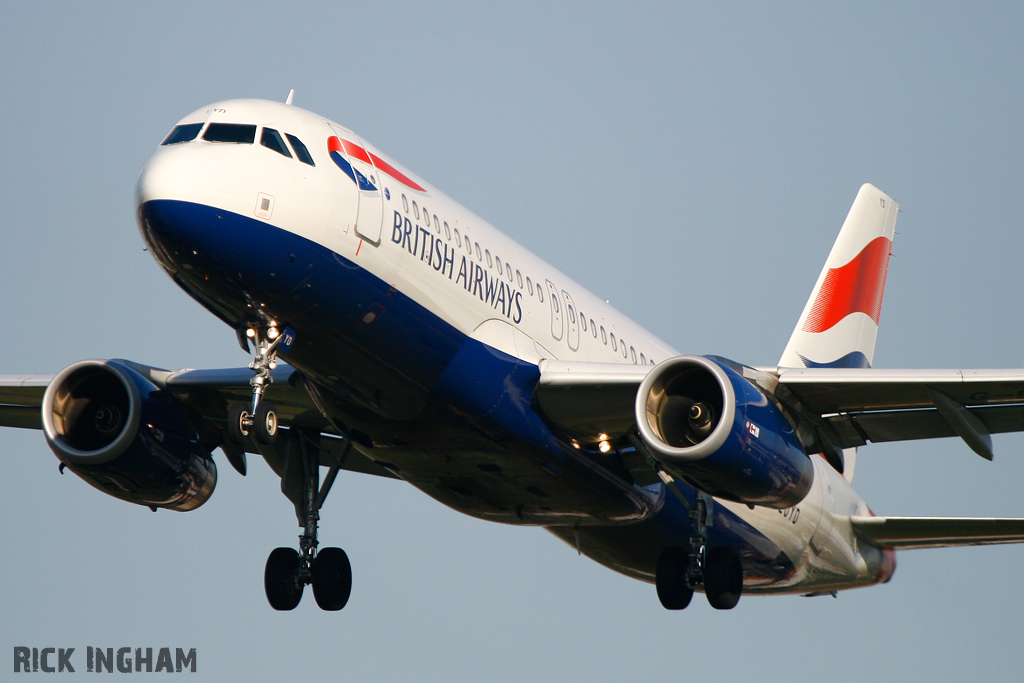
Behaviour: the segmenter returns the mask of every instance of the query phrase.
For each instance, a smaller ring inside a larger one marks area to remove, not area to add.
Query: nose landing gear
[[[249,365],[254,374],[250,381],[253,391],[251,406],[239,401],[234,403],[228,409],[227,432],[230,439],[237,444],[244,444],[251,434],[259,444],[270,445],[276,440],[278,423],[274,404],[263,399],[266,387],[273,383],[273,378],[270,373],[276,366],[276,355],[279,350],[286,350],[294,340],[294,334],[289,328],[281,332],[275,324],[270,324],[263,333],[258,327],[248,327],[244,335],[255,345],[255,357]]]

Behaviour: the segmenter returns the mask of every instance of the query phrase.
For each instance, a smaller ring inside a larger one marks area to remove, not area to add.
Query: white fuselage
[[[198,110],[182,119],[180,124],[241,123],[258,125],[254,144],[204,141],[200,133],[194,140],[160,146],[140,172],[136,203],[167,200],[196,204],[252,219],[320,246],[391,286],[424,310],[467,337],[530,364],[551,359],[652,366],[679,353],[572,280],[342,126],[300,108],[261,100],[232,100]],[[778,510],[718,500],[715,505],[755,529],[768,545],[781,550],[793,564],[784,576],[746,582],[745,591],[797,593],[824,592],[887,581],[894,568],[892,553],[859,543],[848,522],[848,516],[871,514],[846,480],[819,456],[813,456],[815,482],[802,502],[790,509]],[[260,144],[262,131],[268,127],[302,140],[315,165],[282,155]],[[646,569],[624,567],[602,554],[594,559],[639,578],[652,578]],[[650,516],[662,509],[666,493],[658,485],[640,493],[653,501]],[[342,168],[344,161],[374,189],[363,189]],[[331,137],[342,142],[342,166],[332,156]],[[394,408],[395,419],[414,418],[415,407]],[[365,324],[372,324],[376,312],[368,309]]]

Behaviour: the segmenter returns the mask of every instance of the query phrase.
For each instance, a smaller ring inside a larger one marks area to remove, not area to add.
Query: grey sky
[[[233,97],[283,98],[295,87],[297,104],[342,122],[686,353],[717,353],[754,365],[777,360],[859,186],[870,181],[901,203],[875,361],[879,367],[1019,367],[1024,364],[1024,229],[1024,11],[1016,6],[858,3],[838,8],[815,3],[709,5],[577,3],[443,4],[428,10],[419,3],[7,3],[0,26],[0,315],[0,372],[54,372],[80,358],[124,357],[167,368],[245,366],[232,332],[176,288],[145,252],[134,221],[132,192],[139,167],[177,119],[204,104]],[[0,482],[0,670],[10,671],[12,646],[48,647],[107,647],[197,647],[200,680],[266,680],[291,673],[345,680],[601,680],[690,678],[780,680],[1018,680],[1024,661],[1018,635],[1024,608],[1023,547],[906,552],[891,584],[828,598],[745,598],[733,613],[715,613],[700,599],[682,614],[663,611],[651,586],[619,576],[587,560],[543,531],[491,525],[458,515],[402,483],[342,475],[324,509],[321,542],[346,548],[355,568],[353,599],[342,613],[322,613],[308,594],[295,613],[274,613],[262,594],[262,565],[273,546],[294,545],[299,529],[270,469],[256,460],[243,480],[220,458],[220,482],[211,501],[193,513],[152,512],[102,495],[72,475],[61,476],[40,432],[0,432],[4,476]],[[1024,436],[995,437],[996,461],[985,463],[956,439],[862,449],[855,484],[877,514],[1024,516]]]

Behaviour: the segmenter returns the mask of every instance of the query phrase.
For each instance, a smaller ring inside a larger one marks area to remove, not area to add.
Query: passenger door
[[[383,215],[383,197],[381,189],[380,177],[362,143],[352,132],[331,124],[332,129],[344,148],[344,156],[352,171],[349,176],[358,188],[358,198],[356,232],[363,240],[375,246],[380,244]]]

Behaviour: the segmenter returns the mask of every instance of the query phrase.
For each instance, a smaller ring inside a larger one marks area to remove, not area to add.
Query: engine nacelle
[[[651,370],[640,386],[636,400],[636,417],[641,437],[653,456],[672,474],[715,496],[740,502],[778,508],[789,508],[804,499],[813,481],[813,467],[787,419],[759,389],[727,365],[711,358],[692,356],[682,356],[667,360]]]
[[[42,404],[42,421],[48,445],[67,468],[104,493],[134,503],[183,511],[195,509],[209,498],[216,484],[216,467],[179,405],[139,373],[116,361],[87,360],[76,363],[62,370],[47,387]]]

